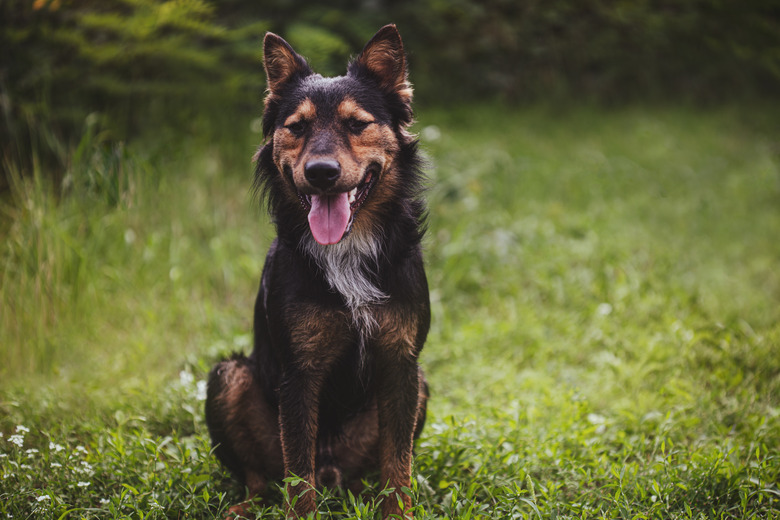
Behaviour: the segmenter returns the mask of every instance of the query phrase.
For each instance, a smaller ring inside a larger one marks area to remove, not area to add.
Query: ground
[[[429,229],[425,244],[434,323],[421,359],[432,389],[428,423],[416,449],[413,490],[418,518],[780,518],[780,239],[780,114],[777,107],[576,109],[476,107],[421,111],[416,129],[430,158]],[[251,345],[251,309],[272,227],[250,194],[252,146],[192,141],[165,152],[95,146],[72,166],[65,195],[53,194],[45,182],[17,181],[2,257],[0,424],[0,512],[7,518],[216,518],[242,495],[212,457],[202,414],[205,374],[218,358]],[[376,488],[358,497],[326,492],[320,505],[324,518],[375,518],[383,493]],[[255,510],[265,518],[283,518],[281,494]]]

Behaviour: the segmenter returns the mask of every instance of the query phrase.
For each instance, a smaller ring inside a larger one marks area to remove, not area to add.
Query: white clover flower
[[[88,462],[84,461],[82,461],[80,467],[75,467],[74,470],[75,471],[79,473],[88,475],[90,476],[94,474],[93,468]]]
[[[601,303],[597,306],[596,313],[601,316],[607,316],[611,314],[613,310],[613,306],[609,303],[605,302]]]
[[[428,141],[436,141],[440,139],[442,134],[438,126],[434,125],[430,125],[423,128],[421,133],[423,140]]]
[[[190,386],[194,381],[194,376],[188,371],[183,370],[179,372],[180,384],[183,386]]]
[[[196,393],[196,399],[199,401],[204,401],[207,396],[207,380],[201,380],[197,382]]]
[[[243,349],[249,346],[252,342],[252,334],[241,334],[243,335],[238,335],[234,337],[234,345],[240,349]]]
[[[22,447],[24,442],[24,435],[20,435],[16,434],[17,435],[12,435],[7,439],[13,444],[14,444],[19,447]]]
[[[16,433],[21,433],[19,432],[25,433],[29,433],[30,429],[22,425],[17,425],[16,428]]]
[[[39,502],[41,502],[45,500],[49,500],[52,498],[48,495],[42,495],[38,497],[35,499]]]

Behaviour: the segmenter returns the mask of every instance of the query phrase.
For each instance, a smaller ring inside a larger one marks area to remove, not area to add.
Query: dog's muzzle
[[[333,186],[341,174],[341,168],[339,162],[331,159],[315,159],[306,163],[304,169],[304,175],[307,181],[314,187],[324,191]]]

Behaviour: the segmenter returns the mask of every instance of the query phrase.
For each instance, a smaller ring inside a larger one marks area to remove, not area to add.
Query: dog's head
[[[264,41],[264,59],[268,88],[263,119],[263,130],[277,179],[268,180],[280,188],[288,202],[294,201],[307,216],[309,227],[315,240],[321,244],[336,244],[354,228],[368,227],[370,219],[360,217],[360,212],[369,215],[399,188],[398,158],[400,148],[412,142],[405,129],[412,121],[411,103],[412,91],[407,79],[406,61],[400,36],[393,24],[380,29],[348,67],[346,76],[326,78],[314,73],[305,60],[282,38],[272,33],[267,34]]]

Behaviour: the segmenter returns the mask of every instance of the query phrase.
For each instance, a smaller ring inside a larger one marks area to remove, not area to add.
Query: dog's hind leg
[[[258,380],[253,362],[242,355],[235,356],[216,365],[209,377],[206,404],[206,420],[214,448],[215,455],[232,474],[247,487],[250,498],[265,494],[268,480],[281,478],[283,474],[283,464],[277,411],[267,403]]]
[[[430,396],[430,390],[424,373],[421,367],[418,367],[419,380],[418,393],[418,400],[417,413],[413,438],[415,440],[419,439],[426,421],[427,411],[427,402]]]

